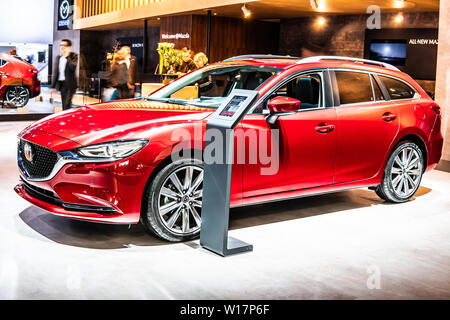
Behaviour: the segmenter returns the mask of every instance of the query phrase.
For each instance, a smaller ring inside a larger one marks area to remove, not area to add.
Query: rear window
[[[354,72],[340,71],[335,71],[336,78],[339,91],[340,105],[348,104],[365,102],[369,102],[373,101],[373,94],[369,74],[365,73]]]
[[[386,88],[389,93],[391,100],[408,99],[413,98],[416,92],[408,85],[401,81],[388,77],[383,76],[379,76],[380,78],[383,82]]]

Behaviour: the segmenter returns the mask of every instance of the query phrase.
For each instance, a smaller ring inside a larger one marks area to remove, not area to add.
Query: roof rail
[[[312,57],[304,58],[298,61],[299,65],[301,63],[305,63],[318,62],[324,60],[335,60],[344,61],[357,62],[361,62],[366,64],[370,64],[384,67],[384,68],[397,71],[401,71],[398,68],[390,64],[378,61],[363,59],[351,57],[335,56],[314,56]]]
[[[301,59],[298,57],[286,56],[278,55],[258,54],[254,54],[250,55],[242,55],[231,57],[227,59],[223,60],[224,61],[233,61],[237,60],[254,59],[282,59],[297,60]]]

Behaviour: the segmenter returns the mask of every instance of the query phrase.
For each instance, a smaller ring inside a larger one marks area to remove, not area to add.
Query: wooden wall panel
[[[223,17],[213,17],[211,23],[210,58],[210,62],[215,62],[220,61],[229,57],[244,54],[258,53],[265,54],[277,54],[279,43],[279,23],[255,21]],[[192,47],[195,52],[206,52],[206,16],[193,16],[193,28]]]
[[[181,49],[185,47],[191,48],[192,44],[191,43],[193,37],[195,37],[192,31],[192,15],[182,15],[178,16],[164,17],[160,19],[160,42],[166,42],[175,43],[175,49]],[[181,34],[189,33],[189,38],[169,39],[163,39],[162,36],[164,34],[174,35],[178,33],[183,33]]]

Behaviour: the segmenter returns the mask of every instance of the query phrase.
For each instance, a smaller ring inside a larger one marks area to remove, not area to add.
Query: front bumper
[[[76,219],[107,223],[130,224],[139,223],[142,196],[152,168],[141,165],[138,161],[131,157],[120,161],[99,164],[91,163],[69,163],[63,166],[52,179],[45,181],[30,181],[21,173],[22,182],[15,187],[15,191],[24,199],[37,206],[54,214]]]

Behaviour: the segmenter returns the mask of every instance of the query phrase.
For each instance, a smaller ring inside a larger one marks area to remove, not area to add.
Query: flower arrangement
[[[158,43],[157,51],[160,56],[159,74],[168,73],[174,73],[177,66],[181,65],[182,61],[182,53],[180,50],[174,49],[174,43]]]

